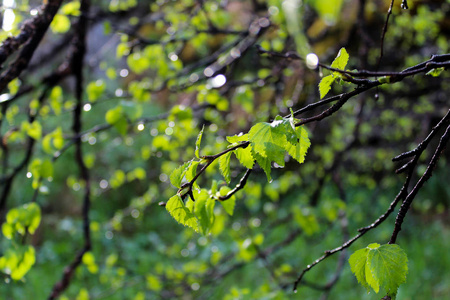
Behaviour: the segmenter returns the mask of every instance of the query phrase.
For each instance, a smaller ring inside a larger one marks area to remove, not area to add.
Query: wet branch
[[[80,171],[80,177],[85,182],[85,186],[82,210],[83,226],[83,233],[84,243],[83,247],[78,253],[72,262],[64,271],[62,279],[53,286],[49,299],[56,299],[69,285],[76,268],[81,264],[83,255],[87,252],[91,250],[90,222],[89,218],[90,202],[90,176],[89,171],[83,160],[82,144],[81,137],[75,139],[75,159]],[[80,6],[81,15],[76,26],[76,33],[74,37],[72,48],[73,50],[70,61],[71,67],[75,80],[76,107],[73,113],[74,117],[73,125],[72,129],[76,137],[79,136],[82,128],[82,111],[83,103],[82,99],[83,93],[83,63],[86,50],[86,42],[87,16],[90,5],[90,0],[82,0]]]

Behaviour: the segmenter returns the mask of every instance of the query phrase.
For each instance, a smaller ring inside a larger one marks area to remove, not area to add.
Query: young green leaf
[[[269,159],[258,154],[259,153],[253,152],[252,154],[258,164],[264,171],[266,175],[268,182],[272,182],[271,171],[271,163]]]
[[[88,100],[91,102],[94,102],[100,98],[103,94],[106,88],[106,85],[103,80],[98,80],[89,83],[86,88],[86,92],[88,96]]]
[[[13,280],[19,280],[25,276],[26,274],[35,263],[35,251],[34,247],[30,246],[23,245],[19,245],[14,248],[7,249],[4,253],[4,256],[0,257],[0,270],[7,270]]]
[[[120,106],[116,106],[116,107],[111,109],[107,111],[105,115],[105,119],[108,124],[113,125],[117,122],[122,118],[122,107]]]
[[[220,202],[227,213],[231,216],[232,216],[234,212],[235,204],[236,199],[234,195],[228,199],[224,201],[220,201]],[[220,196],[224,196],[228,194],[231,190],[230,188],[226,186],[222,186],[219,191]]]
[[[284,166],[284,160],[285,150],[283,146],[286,142],[285,130],[287,126],[283,126],[283,120],[276,120],[271,123],[262,122],[255,125],[250,129],[249,134],[249,138],[254,152],[260,155],[260,156],[269,160],[269,166],[271,161],[275,161],[279,166]]]
[[[189,182],[194,178],[197,172],[197,168],[199,164],[199,161],[190,161],[189,166],[186,170],[185,175],[186,180]]]
[[[207,191],[203,189],[203,190],[194,192],[194,197],[196,200],[194,206],[194,211],[199,221],[202,231],[202,233],[206,235],[212,226],[214,221],[214,216],[213,209],[214,211],[215,200],[210,197]]]
[[[366,269],[368,248],[364,248],[354,252],[350,257],[349,260],[349,265],[350,263],[351,270],[355,275],[358,281],[362,286],[366,288],[368,292],[370,291],[370,287],[366,280]]]
[[[201,141],[204,129],[204,126],[203,126],[200,132],[197,137],[197,139],[195,145],[196,146],[195,149],[195,156],[198,158],[200,158],[199,153]]]
[[[443,67],[439,68],[437,68],[431,69],[428,73],[427,71],[426,75],[429,75],[433,77],[437,77],[441,75],[440,74],[446,69]]]
[[[377,294],[381,288],[386,291],[389,296],[395,297],[399,286],[406,281],[406,277],[408,269],[407,264],[407,257],[405,253],[398,245],[392,244],[380,245],[375,243],[369,245],[367,248],[361,249],[352,254],[349,260],[352,272],[354,273],[360,283],[369,291],[370,286]]]
[[[331,88],[332,83],[335,81],[336,77],[333,75],[330,75],[323,77],[319,84],[319,87],[320,99],[323,99],[329,91]]]
[[[226,138],[229,143],[234,144],[236,143],[237,144],[240,142],[244,142],[249,140],[249,135],[247,134],[240,135],[228,136]]]
[[[231,152],[228,152],[220,157],[219,160],[219,168],[223,176],[227,183],[230,183],[231,178],[230,169],[230,164]]]
[[[349,55],[346,50],[345,48],[341,48],[337,56],[330,67],[337,69],[344,70],[347,64],[349,59]]]
[[[187,162],[177,168],[171,173],[170,177],[170,181],[172,185],[178,188],[182,187],[181,186],[181,183],[189,166],[190,166],[190,162]]]
[[[245,167],[252,170],[255,160],[252,154],[252,146],[250,145],[245,148],[239,148],[234,151],[233,151],[240,163]]]
[[[34,234],[40,223],[41,219],[41,211],[39,205],[33,202],[31,203],[27,203],[19,207],[13,208],[9,210],[6,216],[6,222],[2,226],[2,230],[5,237],[9,239],[13,238],[15,232],[16,232],[24,236],[27,230],[30,234]]]
[[[175,195],[169,199],[166,205],[166,209],[169,213],[176,221],[185,226],[190,227],[199,233],[200,229],[197,218],[195,216],[184,204],[180,196],[179,195]]]
[[[126,135],[127,131],[128,124],[126,118],[125,118],[122,106],[119,105],[107,111],[105,115],[105,119],[107,123],[111,125],[122,135]]]
[[[368,256],[368,264],[373,276],[388,293],[390,295],[396,295],[398,287],[405,282],[408,269],[406,252],[397,245],[393,244],[387,244],[370,250]]]
[[[319,84],[319,88],[320,98],[323,99],[329,91],[331,88],[331,86],[336,79],[342,77],[340,73],[338,72],[333,72],[332,74],[327,76],[323,77]],[[341,48],[337,56],[334,60],[331,65],[331,67],[337,69],[344,70],[348,62],[349,58],[349,56],[345,48]]]
[[[296,144],[286,143],[284,148],[288,151],[289,155],[299,162],[299,163],[303,163],[306,155],[307,151],[311,144],[306,129],[302,126],[300,126],[296,128],[297,140]]]
[[[36,140],[38,140],[41,138],[42,134],[42,128],[41,124],[37,121],[33,121],[31,124],[30,122],[26,128],[26,129],[28,136]]]

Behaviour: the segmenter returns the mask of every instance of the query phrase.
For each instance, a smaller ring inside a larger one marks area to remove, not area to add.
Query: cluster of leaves
[[[39,206],[35,203],[29,203],[18,207],[10,209],[6,217],[6,221],[2,226],[2,234],[10,241],[10,245],[4,252],[3,256],[0,257],[0,269],[5,273],[10,275],[12,279],[17,280],[21,279],[31,268],[35,262],[35,250],[32,245],[21,245],[20,237],[23,237],[27,234],[34,234],[41,221],[41,211]]]
[[[272,163],[284,168],[287,153],[299,163],[303,163],[310,143],[306,129],[302,126],[297,126],[292,112],[291,118],[276,117],[274,121],[270,123],[262,122],[255,125],[250,129],[248,134],[243,134],[226,137],[229,144],[227,150],[215,156],[200,156],[200,146],[203,134],[203,128],[197,137],[195,154],[196,158],[175,169],[170,176],[171,183],[179,189],[176,195],[170,198],[166,205],[166,209],[176,221],[206,235],[213,225],[215,200],[220,200],[228,214],[233,215],[236,197],[229,187],[223,186],[217,191],[217,183],[210,190],[200,189],[196,184],[195,193],[191,192],[197,178],[215,159],[219,157],[219,168],[226,182],[230,183],[231,154],[234,154],[241,165],[248,169],[253,169],[255,162],[265,171],[268,182],[272,181],[271,173]],[[205,166],[197,173],[197,169],[201,163]],[[184,203],[183,199],[188,195],[192,197]]]

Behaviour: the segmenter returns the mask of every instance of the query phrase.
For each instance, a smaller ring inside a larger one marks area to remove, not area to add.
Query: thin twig
[[[420,179],[419,179],[414,187],[403,202],[397,215],[397,216],[393,233],[389,242],[389,244],[395,244],[398,234],[401,230],[401,226],[406,215],[414,199],[418,192],[426,181],[430,178],[435,167],[450,138],[450,124],[446,129],[445,133],[442,136],[434,154],[424,173]]]

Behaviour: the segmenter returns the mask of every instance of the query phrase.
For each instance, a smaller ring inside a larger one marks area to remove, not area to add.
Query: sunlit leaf
[[[235,154],[240,163],[245,167],[252,170],[255,160],[252,154],[252,148],[250,145],[245,148],[239,148],[232,152],[236,153]]]
[[[184,204],[180,196],[179,195],[175,195],[170,198],[166,204],[166,209],[175,220],[181,224],[189,227],[193,229],[199,233],[200,229],[197,218],[195,216]]]
[[[331,67],[337,69],[344,70],[347,64],[349,59],[349,55],[346,50],[345,48],[341,48],[337,56],[331,65]]]
[[[203,126],[200,132],[197,137],[197,139],[195,145],[195,156],[198,158],[200,158],[199,152],[200,150],[200,146],[201,142],[204,129],[204,126]]]
[[[56,33],[60,33],[61,34],[67,32],[70,28],[71,24],[69,19],[67,16],[60,14],[56,14],[58,15],[55,15],[52,22],[50,26],[52,31]]]
[[[324,98],[331,88],[332,83],[335,81],[336,77],[333,75],[329,75],[322,78],[319,84],[319,91],[321,100],[323,98]]]
[[[276,120],[271,123],[261,122],[263,123],[258,123],[251,128],[249,132],[249,138],[254,152],[259,154],[261,157],[266,158],[270,161],[274,161],[281,166],[284,166],[284,160],[285,150],[282,145],[284,145],[286,141],[285,133],[283,130],[286,128],[283,126],[278,126],[282,124],[282,120]]]
[[[425,74],[428,75],[429,75],[433,77],[437,77],[441,75],[440,74],[446,69],[443,67],[439,68],[436,68],[432,69]]]
[[[300,126],[296,128],[297,138],[298,139],[295,144],[289,143],[289,142],[285,144],[285,148],[288,152],[291,157],[292,157],[300,163],[304,162],[307,151],[311,144],[306,129],[302,126]]]
[[[202,190],[194,192],[194,197],[196,200],[194,206],[194,211],[199,221],[200,226],[203,234],[207,234],[212,226],[214,220],[214,216],[213,209],[214,211],[215,200],[211,198],[206,190]]]
[[[171,173],[170,177],[170,181],[172,185],[178,188],[180,188],[183,177],[184,177],[188,167],[190,166],[189,162],[187,162],[177,168]]]
[[[35,249],[31,246],[16,246],[18,247],[7,249],[4,254],[0,259],[0,269],[4,272],[10,275],[13,280],[21,280],[35,263]]]
[[[234,195],[233,196],[226,200],[220,202],[227,213],[231,216],[233,215],[235,206],[236,199]],[[222,186],[219,192],[220,196],[224,196],[228,194],[231,190],[230,188],[226,186]]]
[[[86,88],[86,91],[88,96],[88,100],[92,102],[94,102],[100,98],[103,94],[105,90],[106,86],[106,85],[103,80],[98,80],[89,83]]]
[[[230,183],[231,178],[230,169],[230,164],[231,152],[229,152],[224,155],[222,155],[219,159],[219,168],[227,183]]]

